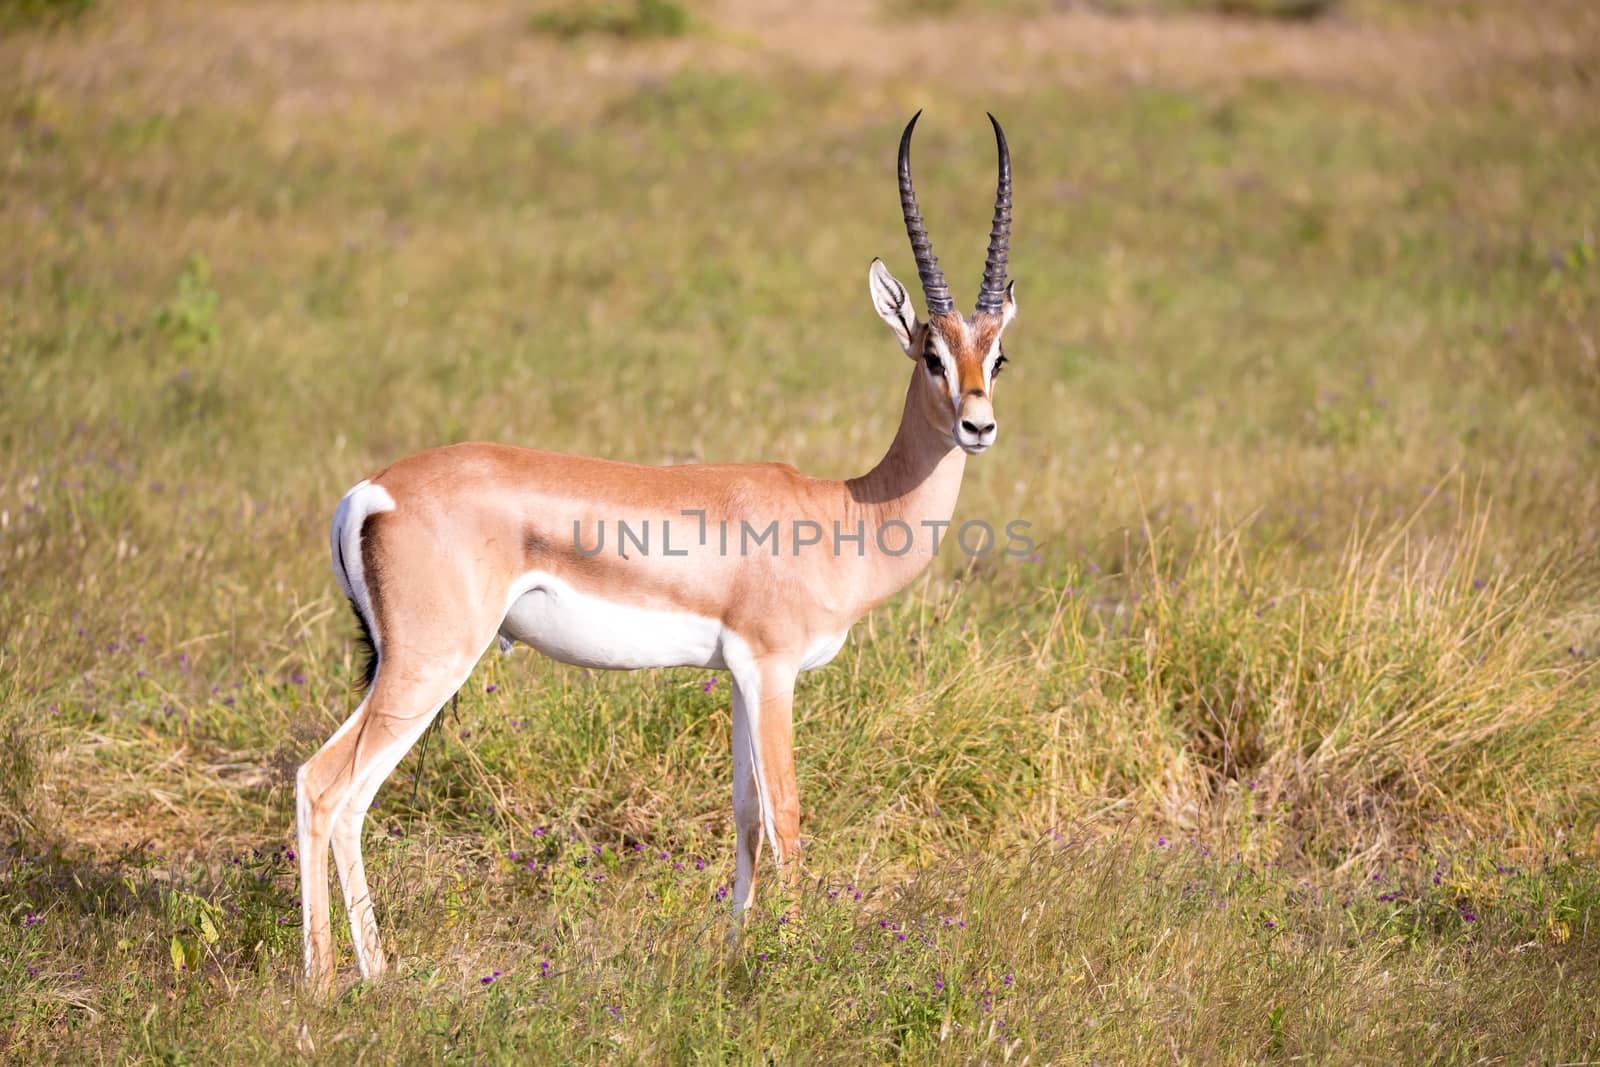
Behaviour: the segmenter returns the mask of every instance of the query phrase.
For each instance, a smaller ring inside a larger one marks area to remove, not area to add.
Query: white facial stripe
[[[996,366],[1001,354],[1001,347],[998,337],[984,360],[984,375],[986,391],[991,390]]]
[[[925,343],[925,350],[931,350],[938,358],[941,364],[943,378],[949,395],[953,404],[959,404],[959,387],[953,359],[948,351],[936,333],[930,333]]]

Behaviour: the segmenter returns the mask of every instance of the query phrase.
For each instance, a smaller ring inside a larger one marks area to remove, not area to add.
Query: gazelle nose
[[[969,419],[963,419],[961,423],[961,427],[972,435],[980,437],[987,434],[995,429],[995,422],[991,421],[980,425]]]

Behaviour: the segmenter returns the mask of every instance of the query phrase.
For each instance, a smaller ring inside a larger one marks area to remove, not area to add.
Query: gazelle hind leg
[[[335,817],[331,831],[332,850],[343,894],[358,967],[363,978],[375,978],[386,970],[387,964],[365,874],[361,838],[367,812],[382,785],[436,717],[449,698],[448,694],[436,700],[425,714],[410,720],[395,720],[400,730],[385,746],[365,761],[358,780],[343,807]],[[415,694],[418,700],[427,699],[421,692]],[[450,688],[451,695],[460,686]]]
[[[370,694],[353,715],[300,770],[297,779],[297,811],[306,974],[312,986],[325,990],[334,975],[326,858],[332,846],[350,918],[358,962],[364,977],[375,977],[385,965],[361,855],[360,834],[366,809],[380,786],[477,662],[474,657],[423,672],[397,670],[382,663]]]
[[[329,833],[334,812],[345,796],[335,769],[348,764],[356,731],[365,719],[371,693],[311,758],[297,770],[296,781],[296,835],[301,892],[304,969],[307,982],[320,992],[328,987],[334,974],[328,880]]]

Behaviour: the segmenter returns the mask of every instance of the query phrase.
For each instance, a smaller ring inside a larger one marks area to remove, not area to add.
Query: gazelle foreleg
[[[733,806],[736,831],[736,857],[733,908],[736,919],[753,904],[755,872],[759,860],[763,830],[763,803],[756,771],[751,709],[747,704],[743,689],[735,680],[733,688],[732,757],[733,767]]]
[[[727,659],[733,675],[733,718],[734,810],[737,840],[734,904],[736,918],[753,904],[755,876],[763,832],[770,843],[791,914],[798,914],[799,848],[799,810],[792,749],[792,708],[795,667],[785,659],[734,655]]]

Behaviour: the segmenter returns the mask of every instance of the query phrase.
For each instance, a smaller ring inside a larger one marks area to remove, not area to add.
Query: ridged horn
[[[899,188],[905,224],[925,296],[929,316],[950,313],[954,306],[945,279],[934,252],[917,203],[911,174],[909,149],[914,128],[922,113],[920,109],[905,128],[900,141],[898,159]]]
[[[998,157],[998,178],[995,209],[983,278],[976,306],[978,312],[1000,313],[1005,299],[1008,249],[1012,215],[1012,181],[1008,147],[1002,128],[993,115],[989,114],[996,138]]]

